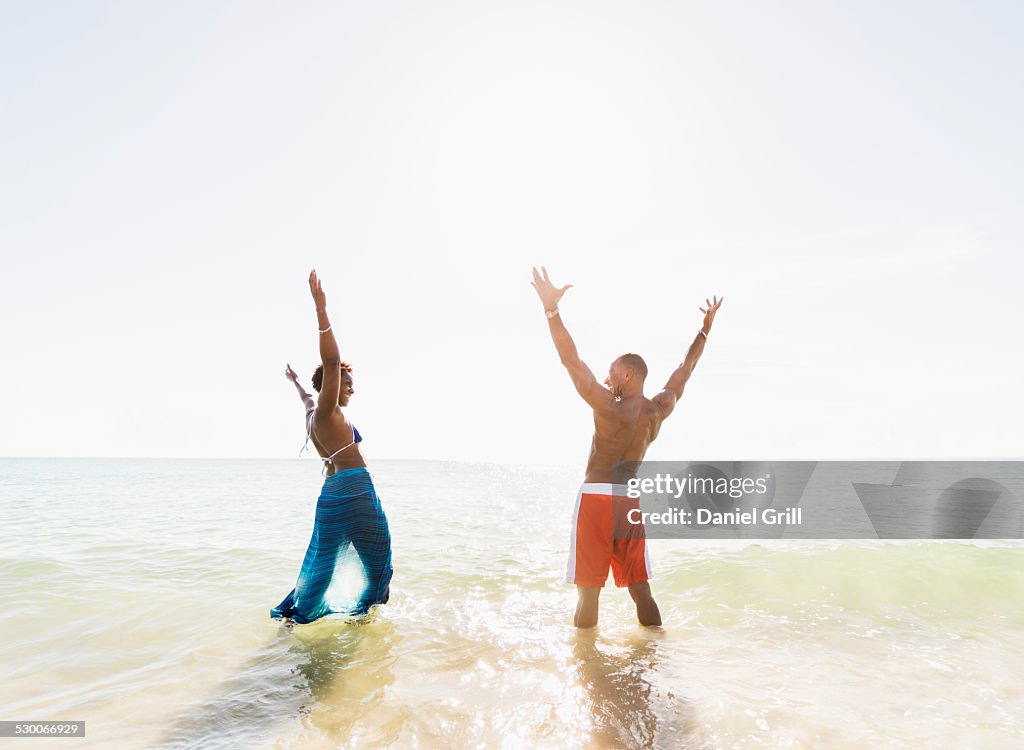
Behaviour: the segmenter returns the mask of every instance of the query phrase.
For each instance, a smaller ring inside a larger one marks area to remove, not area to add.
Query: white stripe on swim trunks
[[[577,530],[578,516],[583,492],[582,487],[578,492],[571,522],[571,534],[568,560],[566,576],[566,582],[571,584],[575,582],[576,555]]]
[[[645,537],[644,544],[644,552],[645,566],[648,579],[653,578],[653,573],[650,559],[649,550],[649,545]]]
[[[580,493],[609,496],[620,496],[625,497],[628,488],[625,484],[602,483],[585,483],[581,485]]]

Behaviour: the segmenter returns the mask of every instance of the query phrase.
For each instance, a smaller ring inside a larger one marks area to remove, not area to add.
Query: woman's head
[[[341,380],[338,402],[340,406],[346,406],[350,398],[354,393],[353,380],[351,373],[353,368],[349,363],[342,361],[339,365]],[[322,364],[317,366],[312,375],[312,384],[314,389],[319,393],[323,386],[323,381],[324,369]]]

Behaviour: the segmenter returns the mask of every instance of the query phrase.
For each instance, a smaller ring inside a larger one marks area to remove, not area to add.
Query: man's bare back
[[[661,410],[649,399],[641,395],[615,402],[610,413],[594,412],[594,433],[584,481],[595,483],[612,483],[613,465],[619,462],[641,462],[648,447],[658,435],[663,418]]]
[[[544,267],[541,272],[533,269],[533,285],[540,298],[549,322],[549,330],[562,364],[567,370],[577,391],[593,410],[595,428],[583,486],[577,499],[567,580],[577,585],[579,596],[574,622],[577,627],[592,627],[597,624],[599,594],[611,568],[618,586],[627,586],[637,608],[638,620],[645,625],[661,625],[661,616],[648,585],[649,571],[642,527],[629,539],[617,539],[603,524],[603,517],[613,518],[604,501],[614,502],[614,493],[607,489],[613,482],[613,470],[617,462],[639,462],[658,435],[663,422],[673,411],[702,352],[721,299],[707,300],[707,308],[700,308],[705,318],[684,360],[672,374],[662,391],[649,400],[643,391],[648,368],[639,354],[624,354],[612,362],[603,386],[581,359],[559,313],[558,302],[571,285],[558,288],[550,280]]]

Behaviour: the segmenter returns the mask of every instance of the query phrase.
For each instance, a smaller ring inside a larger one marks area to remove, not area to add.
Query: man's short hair
[[[645,362],[640,355],[633,353],[627,353],[618,357],[616,361],[633,370],[637,377],[643,380],[647,377],[648,370]]]
[[[318,393],[321,391],[323,383],[323,364],[317,366],[312,375],[312,383],[313,387]],[[339,366],[341,371],[343,372],[352,373],[352,366],[348,362],[342,361]]]

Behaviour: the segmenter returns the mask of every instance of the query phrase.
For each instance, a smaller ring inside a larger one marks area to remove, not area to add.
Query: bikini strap
[[[325,461],[329,461],[331,460],[340,453],[350,447],[356,444],[354,440],[353,441],[328,456],[328,457],[324,458]]]
[[[315,410],[311,410],[306,414],[306,422],[307,426],[305,442],[300,450],[299,454],[300,458],[308,449],[308,445],[311,439],[313,417]]]
[[[353,441],[325,457],[319,457],[324,464],[323,473],[325,476],[327,468],[333,463],[333,458],[348,448],[356,444],[359,441],[355,439],[358,434],[354,425],[350,425],[353,431]],[[300,451],[300,457],[307,448],[308,444],[312,437],[313,419],[316,410],[311,410],[307,415],[307,428],[306,441]]]

